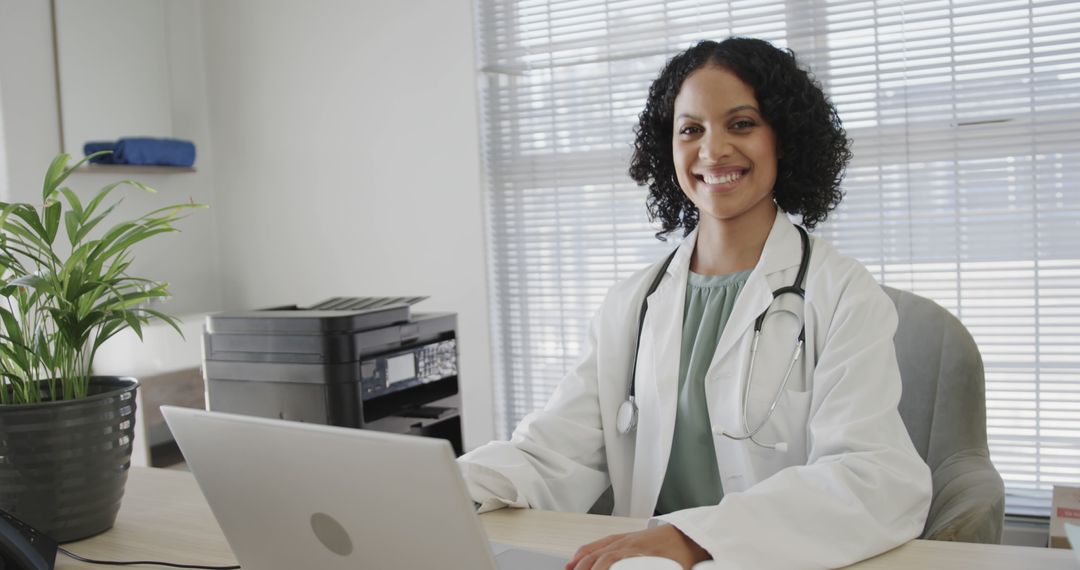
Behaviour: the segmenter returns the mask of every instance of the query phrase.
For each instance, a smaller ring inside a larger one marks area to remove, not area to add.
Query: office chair
[[[931,300],[883,285],[884,290],[896,306],[900,321],[894,339],[903,388],[899,411],[916,448],[932,470],[933,496],[928,518],[921,539],[998,544],[1001,540],[1004,510],[1004,488],[1002,479],[990,461],[987,443],[984,369],[978,348],[966,328],[948,311]]]

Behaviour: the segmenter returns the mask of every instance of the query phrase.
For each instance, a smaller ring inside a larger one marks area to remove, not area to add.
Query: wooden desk
[[[119,518],[113,529],[96,537],[65,546],[74,553],[91,558],[111,560],[151,559],[194,564],[220,565],[235,564],[235,560],[192,476],[186,472],[146,468],[132,468]],[[1028,569],[1053,570],[1078,570],[1070,551],[1027,547],[979,545],[915,540],[887,553],[854,566],[859,570],[957,569],[1006,570]],[[570,555],[579,545],[612,533],[634,531],[645,527],[645,520],[524,510],[503,510],[485,514],[481,518],[490,539],[498,542]],[[81,563],[59,554],[56,566],[57,570],[83,568],[113,568]]]

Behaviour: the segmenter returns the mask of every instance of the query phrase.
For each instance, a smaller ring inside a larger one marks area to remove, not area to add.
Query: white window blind
[[[1080,245],[1080,47],[1080,1],[842,1],[510,1],[478,0],[477,14],[495,349],[498,429],[505,437],[525,414],[540,407],[581,352],[588,321],[608,287],[676,245],[656,241],[644,210],[646,193],[626,176],[634,128],[650,83],[668,57],[699,40],[739,35],[759,37],[795,50],[830,93],[855,144],[841,208],[817,231],[841,250],[862,260],[882,282],[935,299],[962,320],[978,342],[986,365],[988,428],[992,457],[1007,486],[1007,509],[1013,513],[1046,514],[1053,483],[1080,484]]]
[[[2,112],[2,104],[0,104],[0,200],[5,201],[10,201],[8,176],[7,167],[7,153],[4,140],[4,126]],[[3,86],[0,84],[0,103],[2,103]]]

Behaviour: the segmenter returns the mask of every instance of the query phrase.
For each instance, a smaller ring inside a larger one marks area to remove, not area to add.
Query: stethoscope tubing
[[[753,437],[768,423],[777,406],[780,398],[787,385],[792,371],[801,356],[804,341],[798,340],[783,380],[776,392],[769,408],[763,419],[758,423],[757,427],[751,430],[745,410],[748,409],[749,397],[749,381],[744,385],[742,402],[743,410],[743,427],[745,431],[742,435],[723,431],[723,435],[734,440],[744,440],[749,439],[757,445],[768,448],[775,448],[775,444],[765,444],[758,441]],[[748,374],[748,379],[752,379],[758,341],[760,336],[760,331],[756,331],[751,350],[751,359]]]

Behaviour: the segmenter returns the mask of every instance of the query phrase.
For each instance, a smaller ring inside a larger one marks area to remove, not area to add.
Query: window
[[[655,240],[645,210],[645,192],[626,175],[635,123],[650,83],[668,57],[700,40],[752,35],[795,50],[830,93],[855,144],[846,179],[844,204],[817,231],[841,250],[862,260],[881,282],[933,298],[962,319],[979,344],[986,365],[988,428],[992,457],[1007,484],[1009,512],[1046,515],[1053,483],[1080,484],[1080,246],[1080,68],[1080,2],[1011,0],[843,1],[773,1],[541,0],[509,2],[478,0],[478,32],[495,350],[498,430],[505,437],[525,414],[543,405],[560,378],[581,354],[587,323],[608,287],[676,245]]]
[[[7,152],[5,146],[4,126],[2,112],[2,105],[0,105],[0,200],[7,201],[11,200],[8,185],[9,185],[7,169]],[[0,85],[0,101],[2,101],[2,85]]]

